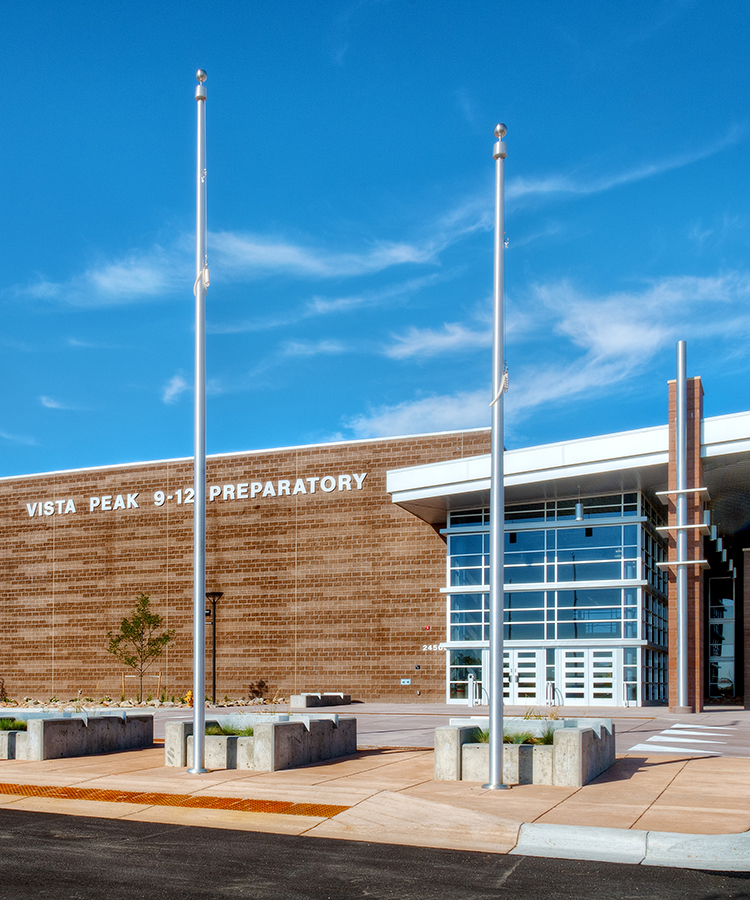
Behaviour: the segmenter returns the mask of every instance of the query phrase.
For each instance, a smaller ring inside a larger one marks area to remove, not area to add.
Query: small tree
[[[169,629],[159,634],[155,634],[162,625],[162,617],[158,614],[151,612],[149,605],[149,596],[141,593],[137,600],[131,619],[123,618],[118,633],[108,631],[107,636],[109,640],[108,652],[112,654],[125,665],[135,670],[139,679],[139,703],[143,695],[143,675],[157,657],[161,655],[165,647],[175,636],[175,629]]]

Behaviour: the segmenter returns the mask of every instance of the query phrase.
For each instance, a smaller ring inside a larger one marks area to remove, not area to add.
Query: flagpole
[[[191,774],[207,773],[205,766],[205,579],[206,453],[205,295],[209,283],[206,248],[206,91],[204,83],[207,77],[206,71],[199,69],[197,73],[198,86],[195,93],[197,105],[196,251],[195,310],[194,459],[194,529],[193,642],[193,766],[187,770]]]
[[[502,139],[508,131],[504,124],[498,124],[493,131],[498,140],[493,149],[496,179],[495,192],[494,275],[493,286],[493,346],[492,369],[491,470],[490,506],[490,587],[489,596],[490,642],[489,743],[489,783],[482,785],[486,789],[497,790],[509,788],[503,781],[503,706],[504,568],[504,394],[505,389],[503,284],[504,278],[504,163],[506,155],[506,146]]]

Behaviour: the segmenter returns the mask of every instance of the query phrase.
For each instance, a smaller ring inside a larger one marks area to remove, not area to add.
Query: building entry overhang
[[[512,503],[641,490],[654,495],[668,488],[669,440],[668,425],[505,451],[505,497],[507,503]],[[490,455],[477,456],[394,470],[387,472],[387,488],[393,502],[433,526],[442,526],[449,510],[489,505],[490,477]],[[701,453],[704,463],[704,481],[713,501],[714,521],[724,534],[733,533],[750,524],[750,411],[703,419]]]

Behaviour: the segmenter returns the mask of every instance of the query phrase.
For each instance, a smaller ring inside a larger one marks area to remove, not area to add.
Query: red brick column
[[[687,567],[688,646],[688,708],[677,708],[677,616],[676,569],[671,568],[669,578],[669,706],[671,711],[696,712],[702,710],[704,695],[704,603],[702,570],[697,566]],[[703,391],[700,377],[687,378],[687,488],[702,487],[701,434]],[[669,456],[668,487],[670,491],[676,491],[676,381],[669,381]],[[704,504],[700,494],[687,494],[687,525],[702,524]],[[669,561],[676,562],[676,498],[674,494],[669,497]],[[704,559],[703,538],[698,529],[690,529],[687,539],[687,559]]]

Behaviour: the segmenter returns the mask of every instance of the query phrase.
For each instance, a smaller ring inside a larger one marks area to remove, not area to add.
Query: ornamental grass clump
[[[547,725],[536,739],[536,744],[547,745],[554,745],[554,737],[555,729],[551,725]]]
[[[229,725],[224,725],[215,724],[206,726],[206,735],[220,735],[243,736],[253,736],[254,732],[253,726],[237,727]]]
[[[20,720],[12,718],[0,718],[0,731],[27,731],[27,722],[24,720]]]
[[[530,744],[537,743],[535,736],[530,732],[521,731],[516,732],[503,731],[503,743],[514,744]]]
[[[520,731],[516,732],[503,729],[503,743],[508,744],[518,744],[551,745],[554,743],[554,733],[555,729],[551,726],[546,726],[539,735],[535,735],[531,732],[527,731]],[[490,734],[489,729],[477,729],[474,740],[475,743],[490,743]]]

